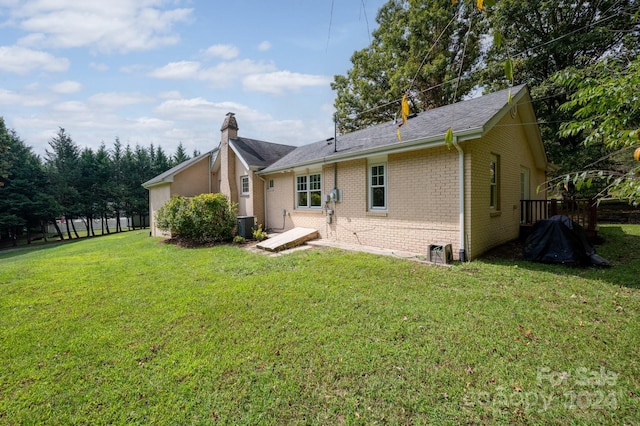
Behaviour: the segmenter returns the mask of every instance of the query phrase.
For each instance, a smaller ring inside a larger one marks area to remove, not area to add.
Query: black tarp
[[[524,252],[524,260],[546,263],[556,263],[579,266],[597,265],[602,266],[610,266],[609,262],[595,253],[595,248],[591,244],[585,231],[581,226],[565,216],[554,216],[548,219],[538,221],[533,225],[532,230],[525,243]]]

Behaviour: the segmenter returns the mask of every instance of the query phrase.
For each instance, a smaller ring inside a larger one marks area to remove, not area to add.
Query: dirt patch
[[[492,249],[480,256],[480,258],[487,259],[502,259],[516,261],[523,260],[523,254],[524,244],[519,240],[514,240],[496,247]]]
[[[175,238],[170,238],[159,241],[159,244],[169,244],[174,245],[181,248],[208,248],[221,245],[228,245],[231,243],[220,242],[216,242],[202,243],[194,241],[189,239]]]

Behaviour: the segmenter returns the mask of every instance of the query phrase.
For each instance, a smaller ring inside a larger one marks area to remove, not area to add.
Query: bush
[[[262,224],[260,224],[257,229],[254,229],[252,234],[254,239],[258,241],[262,241],[267,238],[267,234],[262,228]]]
[[[230,203],[225,195],[219,193],[215,194],[203,194],[189,198],[176,195],[156,212],[156,222],[159,229],[170,232],[172,237],[189,240],[198,243],[207,243],[229,241],[233,238],[234,230],[236,226],[236,204]]]

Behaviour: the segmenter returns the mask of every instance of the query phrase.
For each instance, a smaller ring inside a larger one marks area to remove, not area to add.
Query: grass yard
[[[606,242],[598,251],[615,265],[610,269],[574,269],[493,257],[445,268],[386,257],[328,249],[307,250],[275,258],[248,252],[234,245],[186,250],[162,243],[141,230],[32,250],[0,252],[0,423],[5,424],[559,424],[639,424],[640,393],[640,225],[611,225],[600,228]]]

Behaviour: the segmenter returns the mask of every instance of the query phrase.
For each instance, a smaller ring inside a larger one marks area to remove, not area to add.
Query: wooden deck
[[[592,199],[570,199],[564,200],[552,199],[550,200],[521,200],[521,209],[520,232],[522,239],[526,239],[528,232],[533,224],[540,220],[547,219],[553,216],[558,215],[566,216],[579,225],[586,231],[590,238],[597,238],[597,202]]]
[[[310,228],[295,228],[267,239],[257,244],[256,247],[268,251],[276,252],[295,247],[300,245],[310,240],[318,238],[318,231]]]

